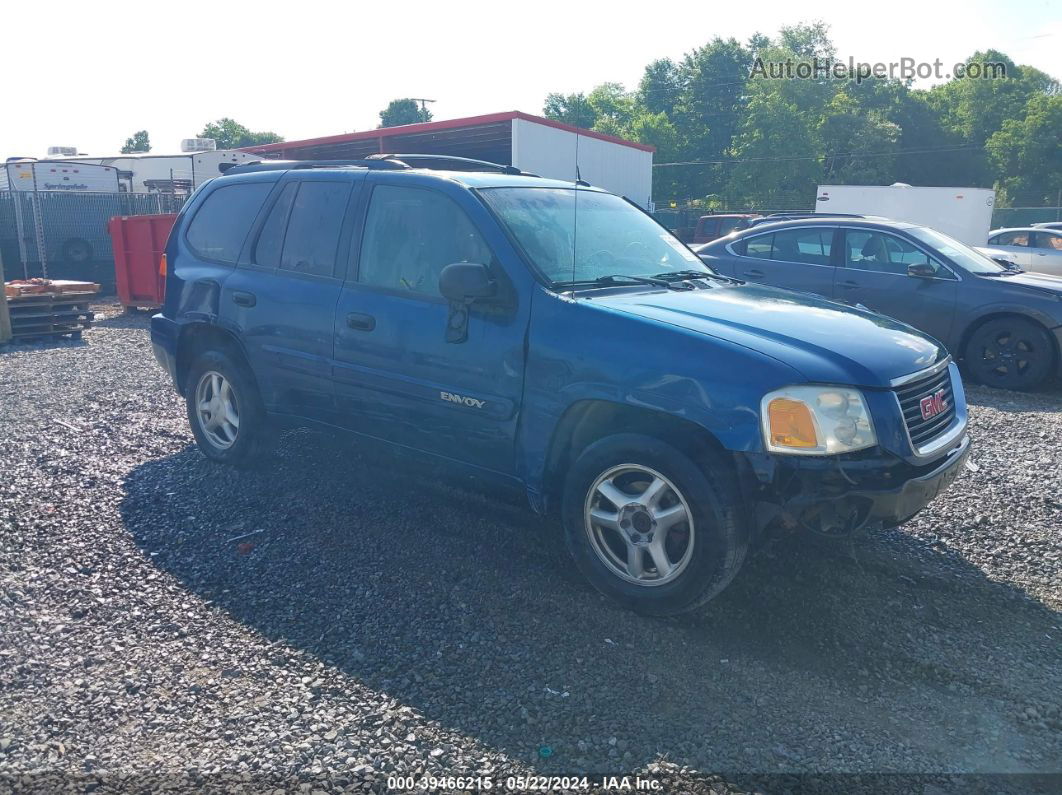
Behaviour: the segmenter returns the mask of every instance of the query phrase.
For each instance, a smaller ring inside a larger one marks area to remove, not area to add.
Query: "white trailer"
[[[995,195],[992,189],[961,187],[916,187],[902,183],[889,186],[823,185],[818,187],[815,208],[816,213],[845,213],[880,216],[931,227],[969,245],[984,246],[991,226]]]
[[[221,174],[219,167],[221,163],[242,163],[255,161],[262,158],[239,150],[217,150],[196,152],[173,155],[135,154],[100,157],[77,156],[70,161],[111,166],[119,172],[121,191],[133,193],[189,193],[202,183]]]
[[[115,193],[119,191],[118,172],[116,168],[97,164],[77,163],[64,160],[37,160],[29,158],[7,160],[0,171],[0,190],[19,191],[57,191],[69,193]]]

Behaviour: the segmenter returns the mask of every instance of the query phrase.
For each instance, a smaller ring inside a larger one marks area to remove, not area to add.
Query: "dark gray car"
[[[1058,372],[1062,345],[1062,278],[1008,269],[954,239],[932,229],[899,221],[832,218],[801,219],[762,224],[695,248],[705,263],[725,274],[742,279],[817,294],[845,303],[858,304],[902,321],[938,338],[966,366],[971,376],[986,384],[1013,389],[1032,389]]]

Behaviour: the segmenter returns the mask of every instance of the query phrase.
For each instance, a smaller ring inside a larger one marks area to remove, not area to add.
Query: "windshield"
[[[998,274],[1007,270],[993,260],[949,236],[930,228],[924,227],[914,227],[907,230],[914,237],[950,259],[956,264],[968,272],[975,274]]]
[[[649,276],[682,271],[711,272],[692,251],[648,216],[616,195],[592,191],[562,188],[492,188],[482,190],[481,194],[496,213],[536,268],[552,283],[588,282],[612,276]]]

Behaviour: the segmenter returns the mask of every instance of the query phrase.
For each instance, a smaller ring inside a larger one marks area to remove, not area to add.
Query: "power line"
[[[678,167],[706,165],[721,165],[756,162],[782,162],[812,160],[841,157],[887,157],[922,154],[976,150],[980,150],[985,147],[978,145],[942,147],[919,149],[897,150],[889,152],[854,152],[825,153],[816,155],[740,158],[713,160],[685,161],[666,163],[654,163],[652,167]]]

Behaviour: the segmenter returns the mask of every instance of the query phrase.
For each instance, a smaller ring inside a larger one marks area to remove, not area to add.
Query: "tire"
[[[64,262],[75,264],[80,264],[88,262],[93,259],[93,250],[91,244],[86,240],[79,238],[70,238],[62,243],[61,254]]]
[[[676,448],[655,438],[636,434],[619,434],[600,440],[581,453],[566,475],[562,505],[566,543],[579,569],[595,588],[622,604],[644,614],[666,616],[696,610],[727,587],[741,566],[748,547],[748,535],[741,521],[741,502],[733,470],[719,455],[708,455],[698,464]],[[668,560],[657,563],[662,550]],[[654,500],[648,493],[659,485]]]
[[[189,422],[198,447],[206,457],[214,461],[240,467],[258,464],[266,448],[266,439],[269,429],[264,408],[256,385],[248,368],[225,351],[213,350],[200,354],[190,367],[185,388],[186,408]],[[208,403],[210,408],[200,408]]]
[[[1034,321],[1018,317],[1004,317],[988,321],[974,331],[966,345],[964,355],[966,368],[974,379],[985,385],[1020,391],[1033,389],[1043,383],[1051,374],[1055,360],[1054,346],[1047,330]]]

